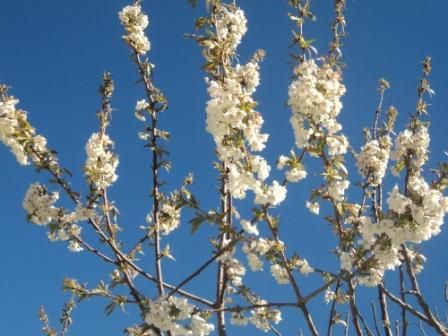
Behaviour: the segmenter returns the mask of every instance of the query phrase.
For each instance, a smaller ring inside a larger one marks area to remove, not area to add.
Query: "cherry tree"
[[[85,299],[100,297],[107,301],[106,313],[111,314],[116,308],[133,309],[137,323],[123,331],[132,336],[167,335],[229,335],[234,325],[254,333],[282,334],[282,325],[286,324],[304,335],[336,334],[377,335],[411,335],[410,322],[437,334],[448,335],[447,322],[425,297],[417,278],[427,261],[419,246],[439,234],[448,208],[447,186],[448,162],[428,168],[430,137],[429,100],[434,93],[430,83],[431,57],[424,59],[418,84],[415,110],[405,125],[397,124],[397,109],[384,103],[390,84],[385,78],[378,81],[378,103],[369,126],[364,131],[364,145],[360,148],[352,147],[339,119],[343,109],[342,99],[347,89],[343,80],[344,64],[342,40],[346,37],[345,0],[335,0],[328,52],[318,53],[306,28],[316,20],[310,0],[289,0],[289,18],[293,27],[291,56],[292,68],[287,105],[294,142],[272,163],[262,155],[270,136],[263,131],[263,115],[258,109],[255,93],[261,81],[260,72],[266,52],[259,48],[248,61],[241,59],[237,53],[249,26],[244,11],[236,1],[207,0],[204,14],[195,20],[196,33],[186,35],[202,52],[208,98],[205,107],[205,128],[214,143],[216,156],[215,169],[219,184],[218,190],[212,185],[209,194],[216,198],[216,206],[208,209],[194,191],[194,184],[202,179],[189,173],[178,187],[164,184],[170,180],[169,142],[171,135],[164,127],[170,123],[167,98],[157,85],[150,53],[152,46],[147,34],[151,4],[136,0],[117,13],[123,29],[122,39],[128,47],[144,95],[131,107],[142,126],[137,132],[151,159],[150,197],[151,205],[137,241],[123,239],[124,226],[120,224],[119,204],[110,198],[110,190],[118,178],[119,155],[108,129],[112,122],[114,83],[111,73],[104,73],[99,90],[101,99],[97,131],[92,134],[85,145],[86,158],[83,169],[87,192],[81,194],[50,142],[34,128],[8,85],[0,85],[0,139],[22,165],[32,166],[43,175],[41,181],[31,184],[24,197],[23,206],[29,222],[45,229],[49,240],[66,244],[70,252],[91,254],[98,262],[110,265],[110,272],[95,286],[85,284],[86,279],[66,278],[62,287],[72,295],[62,311],[59,328],[53,326],[43,307],[38,312],[46,336],[66,335],[72,322],[72,310]],[[287,246],[282,237],[282,228],[292,224],[281,220],[281,206],[291,189],[297,188],[312,174],[320,175],[319,183],[310,190],[301,189],[309,195],[303,208],[324,219],[335,238],[333,248],[319,252],[333,255],[335,264],[330,268],[320,266],[318,258],[301,255],[300,246]],[[175,241],[169,238],[181,226],[188,226],[193,235],[207,228],[211,233],[201,261],[192,262],[189,274],[179,281],[170,282],[164,265],[175,258]],[[257,291],[254,282],[262,282],[273,278],[278,287],[290,289],[288,299]],[[215,274],[208,279],[209,295],[198,294],[189,286],[212,268]],[[314,281],[305,291],[302,283],[310,278]],[[350,164],[357,167],[358,172],[348,168]],[[310,172],[308,165],[319,169]],[[200,1],[189,1],[194,7]]]

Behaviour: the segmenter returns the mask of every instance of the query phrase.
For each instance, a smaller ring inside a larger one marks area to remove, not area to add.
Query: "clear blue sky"
[[[13,86],[12,93],[22,101],[20,107],[30,112],[29,120],[60,154],[60,162],[74,173],[73,185],[83,192],[82,167],[85,159],[84,144],[97,125],[95,113],[99,106],[98,86],[103,70],[111,71],[116,84],[116,92],[112,102],[115,109],[110,133],[115,140],[120,157],[119,179],[111,194],[121,212],[120,223],[125,229],[123,240],[133,239],[149,208],[149,155],[136,136],[141,126],[133,116],[134,103],[144,95],[135,83],[137,76],[127,48],[119,37],[123,34],[116,14],[128,1],[87,0],[43,1],[25,0],[3,1],[0,7],[0,81]],[[391,88],[386,95],[385,105],[395,105],[400,112],[399,125],[404,126],[408,115],[414,110],[421,61],[429,54],[433,59],[432,86],[436,92],[431,102],[432,165],[443,158],[443,152],[448,150],[447,132],[448,80],[446,16],[448,1],[379,0],[375,1],[348,0],[347,27],[349,35],[343,48],[345,62],[344,81],[347,87],[341,120],[353,146],[359,148],[362,141],[361,128],[370,125],[378,97],[376,91],[378,78],[390,80]],[[36,181],[46,181],[46,175],[38,175],[29,167],[19,167],[14,158],[5,148],[1,148],[0,196],[2,211],[0,298],[0,335],[21,336],[38,334],[41,326],[36,313],[39,305],[46,305],[52,321],[56,321],[66,296],[60,290],[64,276],[74,276],[94,286],[108,269],[87,253],[75,254],[68,252],[64,243],[50,243],[42,229],[27,223],[21,203],[29,184]],[[156,82],[170,100],[170,109],[161,119],[162,126],[172,132],[173,138],[169,145],[174,168],[168,178],[168,190],[174,189],[188,172],[192,171],[196,177],[194,189],[203,200],[204,207],[215,207],[218,203],[215,191],[216,173],[212,168],[213,142],[204,127],[206,92],[199,48],[194,42],[183,38],[184,33],[193,32],[193,19],[203,13],[203,5],[193,11],[184,1],[146,0],[143,5],[150,18],[149,36],[152,43],[150,58],[156,65]],[[294,143],[289,123],[290,112],[285,106],[291,73],[289,50],[291,25],[287,17],[286,0],[239,0],[241,7],[246,10],[249,29],[240,50],[240,60],[244,63],[257,48],[265,48],[267,56],[261,67],[262,83],[256,95],[265,119],[264,131],[271,134],[266,156],[273,166],[278,155],[287,153]],[[308,213],[304,205],[310,191],[320,180],[311,174],[309,181],[291,186],[288,199],[275,213],[282,213],[282,238],[314,265],[324,267],[337,260],[328,252],[334,246],[329,226]],[[103,314],[104,300],[84,302],[75,312],[71,335],[115,335],[136,321],[133,311],[126,313],[117,312],[108,318]],[[189,265],[198,265],[208,257],[207,236],[214,231],[207,227],[192,238],[186,223],[183,229],[173,235],[170,242],[178,261],[167,264],[168,280],[174,283],[187,275]],[[443,308],[443,285],[448,276],[446,264],[448,235],[445,231],[422,248],[429,261],[422,276],[423,289],[432,304]],[[316,46],[321,53],[326,53],[329,37],[332,1],[315,1],[316,24],[305,26],[308,37],[317,38]],[[215,271],[203,275],[190,289],[206,295],[212,293],[209,280]],[[287,335],[295,335],[302,321],[295,313],[279,328]],[[255,287],[272,292],[278,288],[268,273],[253,283]],[[315,308],[319,320],[328,318],[319,298]],[[255,330],[232,329],[232,335],[256,334]],[[316,277],[304,280],[305,289],[320,281]],[[282,288],[277,293],[282,298],[291,297],[289,289]],[[238,208],[245,214],[248,203],[237,203]],[[151,258],[145,258],[141,262],[152,270]],[[351,167],[352,177],[359,178],[355,168]],[[307,159],[306,164],[312,170],[312,160]]]

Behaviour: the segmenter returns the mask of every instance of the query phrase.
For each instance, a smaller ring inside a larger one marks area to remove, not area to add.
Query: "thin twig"
[[[382,284],[378,285],[378,300],[380,307],[382,320],[383,322],[383,326],[386,336],[393,336],[392,332],[391,327],[388,310],[387,302],[384,291],[385,286],[384,281],[384,279]]]
[[[407,302],[406,301],[405,287],[403,270],[404,264],[401,264],[399,268],[399,273],[400,293],[400,297],[403,302]],[[406,336],[407,335],[408,323],[406,315],[406,309],[402,307],[401,306],[401,311],[402,331],[402,336]]]
[[[381,334],[379,330],[377,316],[375,306],[373,302],[371,302],[371,307],[374,323],[376,334],[377,336],[381,336]]]

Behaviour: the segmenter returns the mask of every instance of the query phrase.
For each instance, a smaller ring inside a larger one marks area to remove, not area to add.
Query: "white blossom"
[[[377,140],[371,140],[364,145],[361,149],[360,153],[356,155],[357,165],[361,174],[363,174],[365,177],[370,176],[372,180],[375,185],[381,184],[385,174],[389,157],[389,152],[390,146],[382,147]],[[388,137],[385,139],[389,139]]]
[[[27,213],[30,221],[35,224],[40,225],[46,225],[50,223],[54,218],[58,216],[59,209],[54,206],[54,204],[59,198],[59,194],[56,192],[48,193],[46,187],[38,183],[34,183],[36,184],[31,184],[27,191],[23,202],[23,206]]]
[[[328,153],[330,156],[334,156],[344,154],[346,153],[348,146],[348,142],[347,138],[343,135],[340,135],[336,136],[329,136],[326,138],[326,142],[328,147]]]
[[[77,241],[71,240],[70,240],[68,245],[68,249],[72,252],[76,252],[74,253],[80,252],[84,249],[82,247]]]
[[[193,304],[188,303],[187,299],[179,298],[172,296],[168,298],[162,296],[156,300],[149,302],[149,310],[145,317],[145,320],[148,324],[153,325],[163,332],[168,331],[177,336],[206,336],[213,332],[214,328],[212,324],[207,323],[203,317],[195,313]]]
[[[259,191],[256,195],[255,202],[257,204],[270,204],[275,206],[276,205],[280,204],[286,197],[287,190],[285,186],[280,185],[277,181],[274,181],[272,185],[268,187],[264,190],[263,191]]]
[[[297,147],[301,148],[305,147],[308,142],[310,135],[314,133],[313,127],[320,125],[325,128],[330,136],[339,131],[341,127],[336,118],[340,112],[342,105],[340,98],[345,92],[345,87],[341,82],[341,77],[338,71],[333,70],[331,66],[325,63],[321,67],[312,59],[304,61],[294,70],[297,75],[297,79],[293,81],[289,87],[288,95],[289,95],[288,103],[292,110],[292,116],[290,120],[294,131]],[[346,146],[344,138],[336,143],[335,138],[330,138],[331,151],[337,153],[345,152]]]
[[[389,194],[387,201],[389,208],[394,211],[399,215],[404,213],[409,205],[413,202],[408,198],[401,194],[397,185],[395,185],[392,190]]]
[[[261,307],[255,309],[251,311],[252,316],[249,318],[249,322],[255,326],[258,329],[262,330],[266,332],[270,330],[271,322],[278,324],[282,319],[281,312],[278,310],[273,310],[269,311],[267,307]],[[259,300],[255,303],[260,305],[267,304],[267,300]]]
[[[261,133],[263,119],[259,113],[252,108],[256,105],[251,96],[259,82],[258,65],[253,61],[244,66],[238,65],[233,71],[229,71],[222,82],[208,80],[208,92],[210,96],[206,109],[207,114],[206,125],[207,131],[212,134],[215,141],[217,154],[220,160],[225,163],[228,170],[228,188],[234,198],[245,199],[247,190],[252,190],[259,198],[260,202],[264,201],[268,196],[262,182],[269,176],[270,168],[265,159],[260,156],[254,155],[250,152],[262,151],[269,135]],[[241,146],[241,141],[245,144],[245,148]]]
[[[149,21],[148,16],[143,13],[141,9],[140,5],[135,4],[133,5],[129,5],[123,8],[121,12],[119,12],[119,18],[123,26],[126,31],[126,35],[123,36],[123,38],[138,54],[143,55],[147,53],[150,49],[150,43],[144,32],[148,25]]]
[[[311,267],[306,259],[300,259],[296,261],[296,264],[299,268],[299,272],[304,275],[306,276],[315,271],[313,267]]]
[[[317,215],[318,215],[320,210],[319,203],[317,202],[308,202],[307,200],[306,205],[306,206],[309,210],[311,212]]]
[[[246,220],[241,220],[240,222],[243,229],[249,234],[256,235],[256,236],[259,235],[259,232],[257,228],[256,223],[253,223],[253,225],[250,221]]]
[[[146,110],[149,107],[149,103],[145,100],[147,99],[144,99],[137,101],[135,109],[135,117],[140,121],[144,122],[146,119],[142,112],[142,111]],[[142,133],[145,134],[147,133]]]
[[[33,163],[38,164],[42,161],[44,156],[47,165],[55,164],[56,157],[50,154],[46,146],[48,141],[42,135],[36,135],[35,129],[30,126],[28,121],[26,112],[15,107],[20,102],[13,97],[4,95],[6,96],[0,97],[0,141],[4,143],[11,151],[15,156],[19,164],[24,165],[30,164],[30,158]]]
[[[109,187],[115,182],[118,177],[116,174],[116,170],[119,161],[117,155],[112,152],[112,149],[114,144],[107,134],[93,133],[86,144],[87,159],[85,165],[85,173],[89,183],[95,184],[100,189]]]
[[[231,315],[230,323],[233,325],[241,326],[245,326],[248,324],[249,320],[249,319],[239,312],[233,312]]]
[[[290,160],[290,158],[286,156],[282,155],[281,155],[278,160],[277,163],[277,168],[280,170],[284,168],[288,163]]]
[[[280,284],[289,284],[289,276],[287,270],[282,266],[278,264],[272,264],[270,268],[271,273],[279,285]]]
[[[263,261],[254,253],[246,253],[247,257],[249,266],[253,272],[262,270],[263,268]]]
[[[234,286],[238,287],[242,285],[242,278],[245,274],[246,270],[244,266],[235,258],[232,258],[226,261],[225,262],[226,268],[226,272],[227,276],[232,284]]]
[[[396,138],[394,149],[391,153],[391,159],[398,162],[392,171],[396,176],[400,173],[397,169],[400,164],[404,164],[406,158],[411,152],[412,156],[412,163],[417,169],[419,171],[428,158],[428,149],[430,140],[428,126],[420,125],[414,132],[406,128],[403,132],[400,132]]]
[[[169,233],[177,228],[180,224],[181,209],[172,204],[168,203],[164,203],[160,208],[159,224],[160,232],[165,235],[169,234]]]
[[[209,323],[203,318],[198,314],[194,314],[191,318],[191,322],[190,326],[191,330],[191,336],[206,336],[208,335],[214,331],[214,325]]]
[[[247,31],[247,21],[245,17],[244,11],[239,8],[235,10],[230,10],[223,6],[220,6],[219,11],[217,15],[216,26],[216,31],[217,37],[220,42],[228,45],[230,49],[235,49],[240,43],[243,36]]]
[[[336,293],[333,291],[332,291],[330,287],[328,287],[325,292],[324,298],[324,302],[327,304],[328,304],[334,300],[335,300],[336,296]]]
[[[353,266],[353,257],[350,253],[346,252],[341,252],[340,254],[340,258],[341,268],[342,270],[351,271],[351,270]]]
[[[290,182],[297,182],[307,177],[307,172],[303,169],[296,168],[292,168],[292,169],[286,172],[285,175],[287,181]]]
[[[349,187],[350,182],[347,180],[334,180],[333,182],[332,180],[328,187],[328,193],[331,198],[336,201],[342,201],[344,197],[345,190]]]

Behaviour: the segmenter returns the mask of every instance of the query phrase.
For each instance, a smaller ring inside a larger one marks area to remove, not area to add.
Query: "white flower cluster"
[[[414,130],[406,129],[397,136],[394,148],[390,155],[392,160],[397,161],[392,170],[396,176],[409,162],[410,168],[407,183],[407,194],[401,193],[397,185],[393,187],[387,199],[389,210],[386,217],[373,224],[370,218],[364,217],[357,219],[360,224],[359,228],[362,238],[361,243],[368,249],[374,247],[368,258],[375,258],[375,266],[369,270],[369,274],[359,277],[359,283],[368,286],[377,285],[383,277],[385,271],[393,269],[403,261],[402,248],[403,244],[407,242],[418,244],[440,233],[445,214],[448,213],[448,198],[438,189],[432,187],[427,183],[422,175],[422,168],[428,158],[428,149],[430,140],[427,125],[420,124]],[[423,269],[424,257],[410,250],[408,252],[416,272]],[[347,269],[357,262],[353,257],[350,261],[347,255],[341,255],[342,268]],[[371,156],[379,157],[381,155],[372,151]],[[382,165],[381,172],[386,169]],[[383,243],[377,244],[380,239]]]
[[[238,259],[234,257],[235,253],[235,247],[221,254],[215,261],[220,262],[224,265],[224,267],[228,281],[227,286],[227,292],[235,292],[235,287],[239,287],[243,285],[243,277],[246,273],[246,269],[242,263]],[[225,247],[231,240],[225,240],[223,247]]]
[[[116,169],[119,163],[118,156],[112,152],[112,149],[114,144],[107,134],[93,133],[86,144],[87,159],[85,165],[85,173],[89,183],[95,184],[100,189],[106,188],[112,185],[116,180],[118,176],[116,174]]]
[[[430,140],[428,126],[420,125],[414,132],[408,129],[406,129],[398,134],[395,141],[395,145],[394,149],[391,153],[391,159],[398,162],[392,170],[394,175],[399,175],[399,166],[403,167],[406,157],[410,154],[412,154],[412,162],[419,171],[428,158],[428,149]]]
[[[317,65],[315,61],[311,59],[300,64],[296,69],[297,79],[292,82],[289,88],[289,96],[288,103],[291,107],[292,111],[292,116],[290,120],[294,131],[297,147],[302,148],[306,146],[311,135],[317,132],[316,126],[320,125],[325,128],[330,136],[342,129],[341,125],[335,120],[341,110],[342,106],[340,99],[345,92],[345,87],[341,82],[341,77],[339,72],[332,69],[332,67],[326,63],[321,66]],[[337,152],[345,152],[344,148],[344,141],[336,138],[327,139],[327,144]]]
[[[207,336],[214,330],[214,326],[210,324],[203,318],[199,314],[195,313],[195,307],[185,299],[170,296],[169,298],[163,297],[149,303],[149,312],[145,315],[145,320],[149,325],[153,325],[161,331],[165,332],[169,331],[174,336]],[[185,323],[188,319],[189,323]]]
[[[38,183],[33,183],[35,184],[31,184],[27,191],[23,202],[23,206],[26,211],[28,215],[29,221],[35,224],[44,226],[49,224],[53,218],[57,217],[59,212],[59,208],[55,207],[54,204],[59,198],[59,194],[56,192],[48,193],[46,188],[42,185]]]
[[[320,210],[320,206],[318,202],[311,202],[307,201],[306,203],[306,207],[308,208],[310,212],[316,215],[318,215]]]
[[[346,154],[349,144],[348,139],[342,134],[335,134],[343,128],[336,119],[342,108],[341,98],[345,91],[345,87],[342,83],[340,72],[324,61],[321,65],[316,64],[315,60],[309,59],[301,63],[294,71],[298,78],[291,83],[288,92],[288,103],[292,111],[290,121],[294,131],[296,147],[301,148],[307,147],[310,155],[318,157],[323,149],[322,144],[326,145],[327,153],[330,158]],[[347,171],[343,163],[339,159],[335,164],[334,174],[328,175],[328,196],[335,202],[343,202],[345,190],[350,184],[345,178]],[[318,208],[314,202],[311,209],[314,213],[318,212]]]
[[[332,135],[334,136],[330,136],[326,137],[326,143],[328,147],[328,154],[331,156],[342,155],[346,153],[347,151],[348,145],[348,141],[345,135]]]
[[[242,286],[243,282],[243,277],[246,273],[246,269],[238,259],[234,258],[230,258],[226,260],[225,260],[224,264],[225,262],[226,275],[230,282],[233,286],[238,287]],[[228,289],[231,290],[231,288]]]
[[[377,140],[372,140],[368,142],[361,148],[361,152],[356,155],[357,165],[360,173],[366,177],[369,176],[373,184],[377,185],[381,184],[386,172],[388,162],[389,158],[390,146],[390,137],[383,137],[386,146],[381,146]]]
[[[243,229],[243,230],[249,234],[251,234],[257,236],[259,235],[259,232],[256,223],[253,223],[253,225],[250,221],[246,220],[241,220],[240,222]]]
[[[146,99],[142,99],[137,101],[135,109],[135,116],[139,121],[144,122],[146,121],[146,119],[144,115],[144,111],[148,109],[149,105],[149,104]],[[145,134],[145,141],[147,136],[146,133],[144,133],[139,137],[143,137],[143,134]]]
[[[263,238],[252,240],[249,242],[244,243],[242,250],[246,255],[248,262],[249,266],[253,272],[263,270],[263,262],[261,258],[265,256],[276,248],[278,244],[273,240],[267,240]]]
[[[277,264],[273,264],[270,269],[271,273],[279,285],[280,284],[289,284],[289,278],[287,270],[281,265]]]
[[[81,229],[76,223],[87,219],[93,215],[91,211],[80,205],[77,206],[74,212],[70,213],[65,213],[64,209],[54,206],[60,195],[56,192],[49,193],[43,184],[35,183],[30,185],[27,191],[23,202],[23,206],[27,213],[29,221],[37,225],[44,226],[50,225],[50,230],[47,237],[52,241],[68,241],[68,248],[73,252],[80,252],[82,248],[79,243],[74,237],[78,237],[81,233]]]
[[[341,290],[338,290],[337,293],[331,290],[330,286],[326,291],[324,297],[324,302],[327,304],[334,301],[339,304],[343,304],[347,302],[348,301],[350,297]]]
[[[175,205],[168,203],[164,203],[160,209],[160,214],[159,219],[160,231],[162,234],[167,235],[172,231],[176,229],[180,224],[181,208],[177,208]]]
[[[347,180],[343,179],[338,176],[338,177],[331,181],[328,187],[328,193],[329,197],[335,201],[339,202],[343,201],[344,197],[345,191],[349,186],[350,182]]]
[[[226,164],[228,171],[228,187],[233,197],[240,199],[245,198],[247,190],[252,190],[256,196],[255,203],[260,204],[270,203],[276,205],[283,201],[286,196],[286,188],[275,182],[269,187],[262,182],[269,176],[270,168],[265,159],[250,153],[263,150],[269,135],[261,133],[261,128],[263,124],[263,119],[260,113],[254,110],[256,104],[251,97],[259,83],[259,72],[258,65],[254,60],[243,66],[238,65],[227,72],[224,81],[208,80],[208,92],[210,96],[206,109],[207,118],[206,123],[206,129],[214,138],[219,159]]]
[[[230,321],[231,324],[239,326],[246,326],[249,322],[257,328],[262,330],[265,332],[271,330],[271,322],[277,324],[281,322],[282,318],[280,310],[270,310],[266,307],[261,307],[250,311],[252,316],[246,316],[241,312],[233,312]],[[253,304],[263,305],[268,304],[266,300],[259,299]]]
[[[297,266],[300,273],[306,276],[315,271],[313,267],[311,267],[306,259],[299,259],[295,261],[295,266]]]
[[[359,228],[362,238],[362,243],[366,249],[374,246],[371,257],[376,258],[375,267],[370,270],[370,274],[359,277],[359,283],[368,286],[375,286],[380,282],[386,270],[392,270],[402,262],[403,258],[401,251],[401,245],[407,242],[418,244],[440,233],[445,214],[448,213],[448,197],[444,196],[441,191],[431,188],[422,177],[413,175],[409,177],[408,190],[418,196],[414,199],[404,196],[396,185],[392,190],[386,200],[390,211],[387,217],[374,224],[368,217],[362,217],[358,219],[360,224]],[[343,253],[341,257],[341,268],[349,271],[355,262],[353,254]],[[412,260],[418,266],[416,270],[422,270],[423,256],[414,253],[410,256],[416,260]],[[374,244],[380,239],[386,239],[387,243],[386,247],[382,244]]]
[[[234,49],[241,43],[241,39],[247,31],[247,22],[244,11],[238,8],[235,10],[230,10],[223,6],[221,6],[217,15],[216,26],[217,34],[217,38],[221,45],[223,43],[230,49]]]
[[[352,254],[354,253],[344,252],[345,251],[341,252],[339,257],[340,259],[340,265],[341,269],[349,272],[351,271],[354,263],[353,255]]]
[[[11,96],[7,96],[0,100],[0,139],[12,152],[16,157],[17,161],[22,165],[28,165],[30,157],[33,163],[37,163],[42,159],[35,154],[36,153],[43,154],[49,152],[46,146],[47,142],[45,138],[39,135],[35,135],[35,130],[28,124],[26,112],[15,108],[20,101]]]
[[[144,32],[149,23],[148,16],[143,13],[140,5],[129,5],[123,8],[121,12],[119,12],[119,18],[122,24],[126,31],[126,35],[123,36],[123,38],[138,54],[142,55],[147,53],[150,49],[150,43]]]
[[[305,178],[306,178],[307,174],[306,170],[304,168],[299,162],[288,157],[283,155],[281,155],[278,160],[277,164],[277,168],[281,170],[287,167],[288,169],[289,170],[285,173],[285,177],[288,182],[297,182]]]

